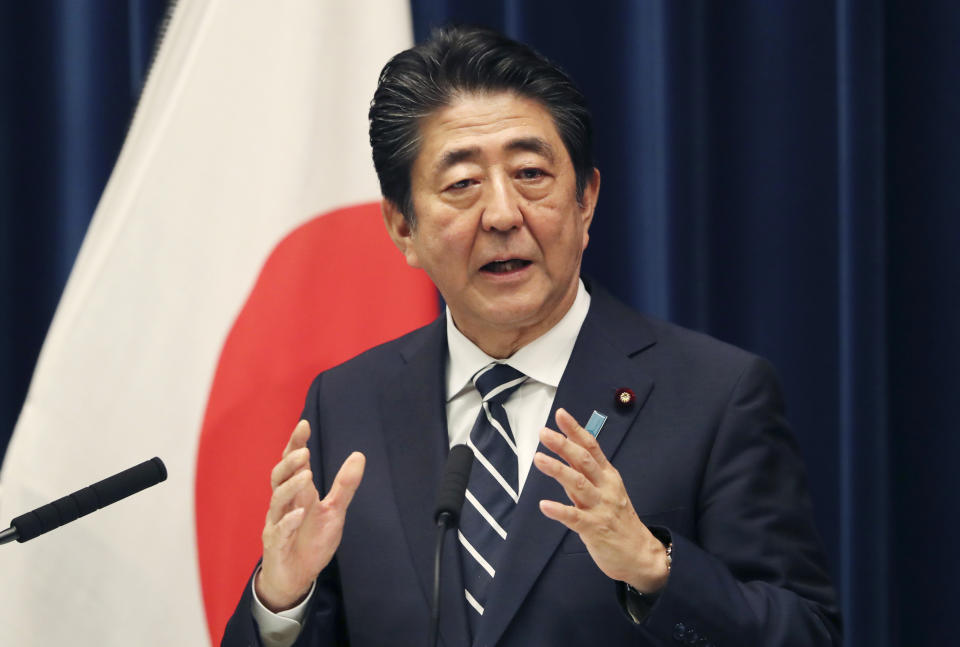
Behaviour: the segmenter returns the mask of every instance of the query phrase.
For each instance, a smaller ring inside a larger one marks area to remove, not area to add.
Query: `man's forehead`
[[[460,162],[479,158],[493,142],[497,152],[529,152],[543,156],[552,162],[561,154],[562,142],[552,115],[540,101],[510,92],[457,95],[448,103],[438,108],[420,120],[419,127],[421,136],[419,161],[427,163],[431,171],[442,171]]]

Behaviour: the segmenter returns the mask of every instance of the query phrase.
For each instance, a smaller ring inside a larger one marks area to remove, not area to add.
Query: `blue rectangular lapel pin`
[[[604,415],[595,410],[594,410],[584,428],[593,436],[597,437],[602,427],[607,420],[607,416]]]

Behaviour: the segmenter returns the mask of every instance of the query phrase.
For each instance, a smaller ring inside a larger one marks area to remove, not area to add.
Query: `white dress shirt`
[[[546,423],[559,382],[568,362],[581,327],[589,308],[590,298],[581,280],[574,303],[561,320],[547,332],[518,350],[507,359],[497,360],[489,356],[466,337],[455,327],[448,308],[446,312],[448,349],[446,372],[447,380],[447,397],[446,412],[450,447],[466,442],[481,407],[481,396],[471,381],[472,376],[489,364],[498,361],[507,364],[529,377],[505,402],[504,408],[517,445],[519,486],[522,490],[539,442],[539,433]]]
[[[446,368],[446,411],[449,446],[466,443],[481,406],[481,396],[470,380],[475,373],[492,362],[505,363],[528,376],[528,380],[521,385],[503,405],[517,444],[519,487],[522,491],[539,443],[539,432],[545,425],[560,381],[589,308],[590,297],[581,280],[574,303],[561,320],[547,332],[521,348],[505,360],[496,360],[485,353],[456,328],[449,310],[445,310],[448,348]],[[313,587],[307,597],[298,607],[274,614],[261,604],[254,589],[252,611],[265,647],[288,647],[294,643],[299,634],[309,601],[313,592]]]

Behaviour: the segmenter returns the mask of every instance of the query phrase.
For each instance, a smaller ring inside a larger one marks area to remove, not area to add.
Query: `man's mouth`
[[[497,260],[488,263],[481,267],[481,271],[497,274],[506,273],[521,269],[531,264],[532,261],[520,259]]]

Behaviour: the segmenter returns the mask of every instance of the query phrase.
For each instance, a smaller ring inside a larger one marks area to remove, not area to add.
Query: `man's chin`
[[[484,319],[490,327],[506,332],[512,331],[517,332],[532,329],[541,326],[550,327],[563,316],[561,312],[558,317],[554,312],[555,308],[549,308],[544,303],[529,304],[504,303],[493,307],[485,314]]]

